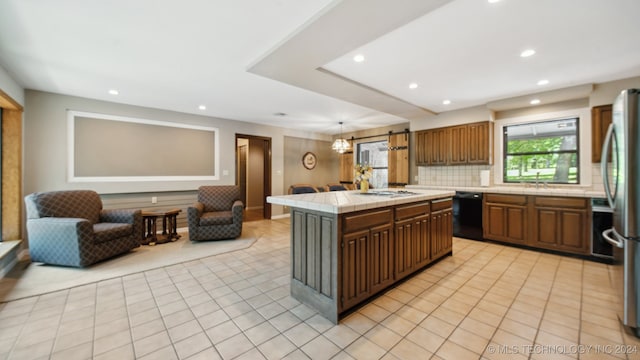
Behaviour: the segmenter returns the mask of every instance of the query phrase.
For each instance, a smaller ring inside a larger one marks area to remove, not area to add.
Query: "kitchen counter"
[[[515,194],[529,195],[550,196],[559,196],[578,197],[591,198],[595,197],[604,198],[605,194],[604,191],[598,191],[591,188],[569,187],[561,187],[554,185],[549,188],[540,187],[536,189],[535,187],[509,186],[510,185],[482,187],[446,186],[412,185],[408,185],[404,188],[409,191],[422,190],[426,189],[431,190],[446,190],[472,192],[492,193]]]
[[[339,214],[382,207],[402,204],[419,201],[426,201],[455,195],[455,191],[447,189],[435,189],[411,188],[404,191],[396,189],[379,189],[371,190],[367,193],[363,194],[358,190],[325,192],[291,195],[271,196],[267,197],[267,202],[301,209],[313,210],[335,214]]]

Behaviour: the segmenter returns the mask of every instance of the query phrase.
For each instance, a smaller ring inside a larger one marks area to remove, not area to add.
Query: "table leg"
[[[180,237],[177,232],[177,214],[173,214],[170,218],[170,223],[171,235],[170,235],[173,241],[178,240]]]
[[[157,243],[157,217],[152,217],[151,219],[152,229],[151,240],[152,240],[149,244],[153,246],[154,245]]]
[[[166,236],[167,234],[167,216],[163,216],[163,225],[162,230],[163,228],[162,235]]]

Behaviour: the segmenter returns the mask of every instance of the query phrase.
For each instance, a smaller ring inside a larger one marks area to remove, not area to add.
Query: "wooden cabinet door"
[[[449,133],[447,128],[440,128],[432,130],[433,134],[432,135],[430,165],[446,165],[448,160],[449,147],[449,143],[448,136]]]
[[[559,249],[583,254],[587,254],[589,250],[589,230],[590,226],[588,218],[587,210],[580,210],[575,209],[571,210],[564,210],[559,213],[559,232],[560,230],[558,245]]]
[[[489,239],[519,244],[525,244],[528,239],[528,223],[527,212],[528,197],[523,195],[491,194],[485,194],[483,198],[483,237]]]
[[[449,163],[454,164],[463,164],[467,163],[467,159],[469,140],[466,125],[462,125],[458,126],[454,126],[449,128],[450,134],[450,145],[451,149],[450,152]]]
[[[414,233],[413,228],[413,222],[411,218],[406,220],[395,223],[394,237],[395,249],[395,270],[396,278],[399,279],[404,277],[414,271],[415,265],[413,256],[413,243],[412,234]]]
[[[402,278],[412,273],[430,262],[430,242],[429,215],[424,215],[418,217],[396,222],[394,234],[395,234],[395,269],[396,279]]]
[[[507,241],[518,243],[525,243],[527,240],[527,211],[526,207],[520,206],[510,206],[506,208],[506,227]]]
[[[530,245],[552,250],[564,251],[579,254],[587,254],[589,250],[589,229],[588,210],[584,209],[563,208],[535,207],[534,215],[532,218],[533,228]]]
[[[612,121],[612,105],[604,105],[600,106],[592,107],[592,163],[600,163],[602,155],[602,148],[607,130]],[[608,156],[607,162],[611,162],[611,156]],[[609,154],[611,155],[611,149],[609,149]]]
[[[483,122],[479,123],[467,124],[468,132],[468,149],[467,162],[471,164],[492,164],[491,148],[492,144],[493,128],[492,123],[488,122]]]
[[[416,166],[420,166],[425,165],[424,150],[424,131],[416,131],[414,134],[414,160]]]
[[[527,241],[527,219],[526,217],[527,211],[525,206],[521,206],[502,204],[495,204],[491,203],[484,206],[483,223],[483,237],[489,239],[514,243],[523,244]]]
[[[394,134],[389,136],[388,167],[388,181],[389,187],[398,186],[403,186],[409,183],[409,133],[402,133],[400,134]]]
[[[418,165],[445,165],[448,160],[449,144],[447,128],[440,128],[436,129],[433,129],[421,131],[416,135],[417,144],[416,155],[416,161]]]
[[[453,221],[451,208],[437,211],[431,213],[431,234],[430,238],[431,250],[431,259],[435,260],[451,252],[452,250],[452,229]]]
[[[559,228],[559,211],[555,209],[541,208],[536,208],[534,216],[533,227],[534,231],[532,236],[531,243],[534,246],[546,248],[555,248],[559,242],[559,238],[560,233]]]
[[[496,204],[488,204],[484,206],[483,215],[483,237],[488,239],[499,240],[506,238],[506,229],[504,225],[506,218],[506,208],[504,205]]]
[[[341,309],[347,309],[359,303],[370,295],[370,270],[369,266],[370,251],[369,247],[370,243],[370,230],[363,230],[356,232],[343,235],[342,245],[341,292]]]
[[[569,252],[579,254],[589,254],[590,219],[588,213],[589,202],[586,198],[566,197],[536,196],[533,201],[533,211],[530,222],[532,223],[532,231],[530,245],[547,249]]]
[[[418,269],[428,264],[431,260],[430,237],[431,233],[430,228],[430,217],[426,215],[414,219],[413,223],[414,235],[413,233],[414,242],[413,240],[414,248],[414,263]]]
[[[373,294],[385,288],[394,282],[394,249],[391,231],[391,224],[380,226],[371,229],[370,234],[370,253],[368,258],[371,283],[370,286],[370,292]]]
[[[430,164],[430,160],[432,155],[432,148],[431,150],[433,133],[430,131],[426,130],[424,131],[420,131],[416,133],[416,148],[415,153],[417,166],[425,166]]]

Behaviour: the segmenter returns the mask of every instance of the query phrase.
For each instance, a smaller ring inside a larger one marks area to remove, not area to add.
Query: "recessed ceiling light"
[[[536,53],[535,50],[531,49],[528,49],[521,52],[520,56],[523,57],[529,57],[535,54]]]
[[[412,83],[410,83],[409,86],[410,89],[416,89],[418,86],[418,84],[414,82]]]
[[[206,106],[204,105],[199,105],[198,108],[200,110],[206,110]]]
[[[118,95],[119,93],[119,91],[115,89],[112,89],[108,90],[108,93],[112,95]]]
[[[501,0],[488,0],[489,3],[496,3],[500,1]]]
[[[534,99],[530,101],[531,106],[532,105],[535,105],[540,104],[541,101],[538,99]]]
[[[443,102],[441,102],[445,105],[447,105],[451,104],[451,101],[449,100],[443,100]]]
[[[543,80],[539,80],[537,83],[537,85],[541,85],[540,86],[549,84],[549,80],[545,79],[541,79]]]
[[[360,54],[353,56],[353,60],[356,62],[363,62],[365,59],[364,55]]]

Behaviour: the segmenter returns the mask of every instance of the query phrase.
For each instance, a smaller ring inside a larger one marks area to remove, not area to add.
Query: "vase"
[[[360,191],[363,193],[367,193],[369,189],[369,184],[368,180],[362,180],[360,183]]]

